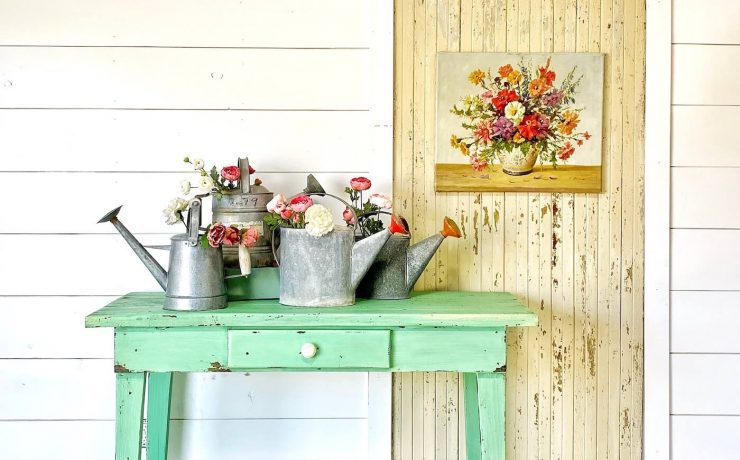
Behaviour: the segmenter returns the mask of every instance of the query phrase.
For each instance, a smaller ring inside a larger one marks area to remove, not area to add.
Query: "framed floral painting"
[[[600,192],[602,188],[602,140],[604,55],[595,53],[533,53],[517,54],[495,53],[438,53],[438,64],[435,187],[437,191],[521,191],[544,192]]]

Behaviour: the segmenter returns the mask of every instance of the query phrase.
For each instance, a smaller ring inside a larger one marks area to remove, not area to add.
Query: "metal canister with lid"
[[[238,164],[241,174],[236,189],[222,192],[219,196],[213,196],[212,203],[212,220],[226,225],[249,226],[257,228],[261,235],[256,245],[249,250],[252,267],[273,267],[275,263],[271,247],[272,232],[267,231],[262,218],[268,214],[266,206],[273,197],[273,193],[261,185],[255,185],[251,183],[249,162],[247,157],[238,159]],[[223,246],[224,263],[227,268],[238,268],[238,247]]]

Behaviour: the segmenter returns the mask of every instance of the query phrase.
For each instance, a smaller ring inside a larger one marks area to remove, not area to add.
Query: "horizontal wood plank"
[[[210,164],[224,165],[235,164],[237,157],[248,155],[259,176],[267,172],[328,172],[366,170],[369,166],[370,125],[368,112],[256,111],[198,110],[22,110],[0,109],[0,151],[4,153],[0,171],[188,171],[192,169],[181,161],[183,157],[202,158]]]
[[[736,120],[740,119],[740,106],[674,106],[672,110],[671,151],[671,162],[673,166],[729,166],[736,167],[740,166],[740,147],[728,133],[732,133],[736,128]],[[711,138],[711,142],[706,141]]]
[[[0,297],[0,358],[113,358],[113,335],[111,330],[98,330],[84,329],[84,321],[85,315],[113,300],[113,297],[89,297]]]
[[[173,420],[170,425],[169,458],[184,460],[200,460],[214,458],[225,460],[240,460],[246,458],[268,458],[272,460],[344,460],[348,458],[363,458],[367,449],[367,421],[363,419],[274,419],[270,420]],[[114,421],[29,421],[25,422],[0,422],[0,442],[4,458],[19,460],[53,459],[58,460],[99,460],[112,458],[114,450]],[[331,433],[331,442],[326,442],[327,433]]]
[[[67,48],[0,47],[0,108],[125,108],[148,109],[238,109],[367,110],[369,106],[367,89],[369,56],[367,50],[202,49],[170,48]]]
[[[671,460],[696,460],[700,459],[723,460],[737,460],[737,454],[740,450],[740,417],[714,416],[671,416]]]
[[[671,414],[688,415],[740,415],[740,394],[737,390],[737,377],[740,373],[740,354],[672,354],[671,359]]]
[[[740,292],[717,292],[705,291],[699,292],[680,291],[671,293],[671,352],[708,353],[740,353],[740,335],[737,330],[737,326],[740,322]]]
[[[740,290],[740,279],[737,275],[740,271],[740,230],[688,229],[673,229],[671,233],[671,289],[676,290]]]
[[[0,45],[107,46],[243,47],[368,47],[367,1],[322,0],[318,1],[290,0],[273,1],[251,0],[228,0],[211,3],[207,2],[168,0],[154,2],[139,0],[121,2],[113,0],[60,0],[52,2],[41,0],[3,0],[0,18]],[[327,16],[342,19],[327,21]]]
[[[200,176],[193,171],[178,173],[0,173],[0,182],[9,190],[23,190],[23,199],[8,200],[2,209],[5,215],[14,217],[0,224],[0,234],[19,233],[95,233],[118,234],[111,224],[96,224],[105,213],[124,203],[120,218],[130,230],[139,233],[157,233],[170,235],[183,232],[183,225],[167,225],[161,213],[171,199],[180,196],[180,182],[187,179],[195,187]],[[269,190],[289,196],[300,192],[306,185],[307,173],[263,173],[258,175]],[[360,171],[342,173],[316,173],[315,176],[328,192],[344,196],[343,188],[349,185],[350,178],[366,173]],[[50,193],[62,192],[73,204],[44,205],[44,225],[30,230],[27,224],[38,217],[38,208],[29,203],[46,203],[50,198]],[[317,202],[329,205],[334,211],[335,221],[341,222],[340,215],[344,207],[333,200],[317,198]],[[203,217],[205,222],[211,222],[211,199],[205,199]],[[196,188],[188,196],[194,196],[198,192]],[[70,205],[75,210],[71,219]],[[39,186],[29,187],[31,183]]]
[[[736,84],[735,73],[735,64],[740,61],[740,46],[688,45],[673,45],[673,67],[672,100],[673,104],[684,105],[740,105],[740,87]]]
[[[672,0],[672,34],[674,43],[740,44],[740,27],[738,27],[737,18],[740,18],[740,2],[723,0]]]
[[[729,197],[740,197],[740,168],[723,168],[672,168],[671,177],[672,198],[671,203],[671,228],[717,228],[736,229],[740,228],[740,214],[727,209],[726,202]]]
[[[264,372],[236,373],[210,373],[174,374],[171,418],[176,419],[253,419],[276,418],[367,418],[367,373],[294,373],[288,372],[276,374]],[[14,398],[4,398],[0,404],[0,420],[69,420],[76,419],[113,420],[115,413],[115,390],[112,360],[42,359],[0,360],[0,388],[3,394],[12,394]]]
[[[494,328],[519,325],[526,326],[537,324],[537,317],[508,292],[426,291],[413,293],[409,299],[396,300],[358,299],[355,305],[347,308],[301,307],[290,307],[279,304],[277,299],[256,300],[231,302],[227,308],[219,310],[182,312],[166,311],[161,308],[164,294],[156,292],[136,292],[125,295],[111,304],[89,315],[86,319],[86,327],[140,327],[143,323],[150,327],[181,327],[200,326],[260,328],[333,329],[398,328],[413,327],[461,327]]]

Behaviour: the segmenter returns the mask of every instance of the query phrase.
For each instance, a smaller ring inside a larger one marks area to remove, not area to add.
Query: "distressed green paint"
[[[476,373],[465,373],[463,376],[463,384],[465,407],[465,433],[467,460],[481,460],[481,432],[479,412],[478,385]]]
[[[115,366],[120,371],[139,371],[144,370],[154,372],[223,370],[226,366],[227,332],[225,328],[211,327],[185,327],[181,328],[124,328],[116,329],[115,338]]]
[[[141,456],[142,422],[144,401],[145,373],[116,373],[116,460],[140,460]]]
[[[506,350],[504,329],[484,330],[454,330],[432,329],[430,330],[393,330],[391,338],[392,371],[451,371],[464,372],[491,371],[495,370],[504,364]]]
[[[477,377],[478,399],[478,407],[480,422],[480,441],[481,460],[500,460],[505,458],[505,373],[479,373]]]
[[[152,372],[149,390],[150,443],[148,457],[166,459],[170,384],[172,371],[281,370],[356,371],[443,371],[464,372],[468,458],[478,460],[503,459],[505,446],[504,423],[505,393],[504,374],[496,371],[506,364],[505,327],[537,325],[537,317],[508,293],[424,292],[405,300],[360,300],[356,306],[337,308],[284,307],[273,300],[233,301],[226,309],[206,312],[172,312],[162,310],[162,293],[133,293],[121,298],[86,318],[86,327],[115,327],[115,368],[117,375],[116,460],[139,459],[144,395],[144,372]],[[313,359],[300,356],[301,345],[308,342],[316,344],[319,352]]]
[[[122,297],[86,318],[86,327],[142,327],[222,326],[256,328],[354,328],[358,329],[412,327],[477,327],[484,328],[518,326],[532,326],[537,324],[537,316],[521,304],[513,295],[506,293],[434,291],[413,293],[412,298],[400,300],[358,300],[355,306],[332,308],[286,307],[274,300],[231,301],[226,309],[201,312],[176,312],[162,310],[164,293],[132,293]]]
[[[156,372],[148,374],[147,393],[147,460],[167,460],[169,427],[170,407],[172,383],[172,372]]]
[[[228,333],[228,365],[232,368],[305,368],[309,369],[322,368],[374,368],[387,369],[390,364],[389,350],[390,346],[389,331],[365,331],[351,330],[347,331],[295,330],[233,330]],[[317,348],[316,356],[309,358],[303,357],[300,353],[303,344],[313,343]]]

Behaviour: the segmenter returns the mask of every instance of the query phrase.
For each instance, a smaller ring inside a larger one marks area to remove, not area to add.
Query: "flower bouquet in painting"
[[[517,67],[507,64],[498,68],[495,74],[477,68],[468,75],[468,81],[478,89],[474,94],[467,95],[451,109],[451,113],[462,119],[461,132],[452,134],[450,140],[451,146],[467,157],[473,169],[477,171],[486,170],[496,159],[500,162],[504,173],[511,175],[523,175],[531,173],[537,160],[557,166],[577,154],[577,148],[591,137],[588,131],[578,131],[581,109],[575,106],[576,90],[582,77],[577,75],[575,67],[558,83],[556,73],[550,69],[551,61],[549,57],[544,65],[533,69],[521,63]]]

